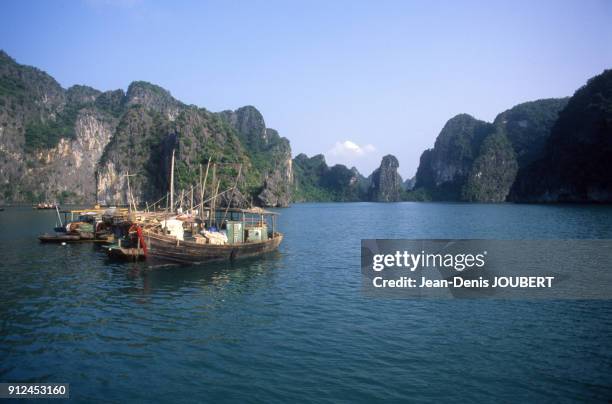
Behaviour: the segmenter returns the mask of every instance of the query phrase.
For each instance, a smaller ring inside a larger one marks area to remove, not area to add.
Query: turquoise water
[[[360,238],[612,238],[612,207],[401,203],[397,204],[299,204],[280,211],[280,227],[286,236],[279,252],[261,259],[211,266],[146,268],[143,264],[107,262],[103,250],[90,244],[62,246],[39,244],[34,236],[53,227],[55,213],[12,208],[0,213],[0,247],[2,286],[0,290],[0,381],[70,382],[72,399],[84,402],[191,402],[214,401],[299,402],[444,401],[606,401],[612,399],[612,301],[385,300],[368,298],[361,295]]]

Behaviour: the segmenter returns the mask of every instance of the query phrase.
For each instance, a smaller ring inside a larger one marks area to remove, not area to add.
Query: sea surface
[[[286,237],[279,251],[260,259],[204,266],[147,267],[144,263],[109,263],[102,247],[90,244],[64,246],[40,244],[35,237],[55,226],[55,212],[10,207],[0,214],[0,382],[70,382],[71,399],[81,402],[370,402],[384,400],[418,402],[539,402],[592,401],[607,402],[612,399],[612,301],[405,300],[368,298],[361,293],[360,246],[361,238],[484,238],[501,239],[612,238],[612,206],[562,206],[423,203],[374,204],[368,203],[298,204],[280,211],[279,226]]]

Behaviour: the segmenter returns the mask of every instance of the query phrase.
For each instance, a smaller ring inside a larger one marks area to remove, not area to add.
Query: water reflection
[[[116,264],[112,265],[113,276],[124,276],[131,286],[118,288],[121,292],[129,294],[153,294],[157,292],[167,293],[187,289],[204,289],[213,288],[218,291],[230,286],[235,290],[247,291],[254,287],[259,287],[271,284],[274,279],[274,274],[281,264],[282,253],[275,251],[260,257],[243,259],[232,262],[217,262],[195,265],[185,265],[161,262],[139,262]],[[253,282],[256,278],[258,282]]]

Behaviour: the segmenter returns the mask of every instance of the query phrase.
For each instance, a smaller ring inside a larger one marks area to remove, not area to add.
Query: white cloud
[[[354,166],[358,168],[360,172],[370,173],[376,166],[379,153],[373,144],[360,145],[350,140],[336,142],[333,147],[326,152],[325,155],[328,165],[343,164],[349,168]]]
[[[332,149],[328,151],[328,154],[335,157],[339,159],[348,158],[350,159],[364,156],[375,151],[375,147],[371,144],[360,146],[354,142],[349,140],[345,140],[344,142],[336,142]]]

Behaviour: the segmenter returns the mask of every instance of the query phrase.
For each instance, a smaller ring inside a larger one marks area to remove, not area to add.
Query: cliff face
[[[518,166],[524,167],[542,155],[544,146],[551,132],[552,127],[558,118],[560,112],[566,105],[569,99],[569,97],[556,99],[545,99],[518,104],[512,108],[501,113],[494,119],[494,124],[498,132],[505,134],[511,145],[516,155]]]
[[[136,81],[129,85],[123,104],[127,107],[134,106],[141,106],[148,110],[154,111],[161,114],[165,118],[171,121],[175,120],[179,113],[186,106],[171,96],[170,92],[156,85],[142,81]]]
[[[607,70],[592,79],[571,97],[553,127],[550,135],[544,144],[541,156],[528,165],[520,169],[510,195],[510,200],[525,202],[612,202],[612,70]]]
[[[454,117],[447,122],[437,138],[433,149],[423,152],[416,176],[415,188],[424,188],[430,191],[435,199],[457,200],[461,198],[462,188],[471,172],[474,162],[478,156],[483,139],[493,132],[493,125],[478,120],[467,114],[462,114]]]
[[[434,148],[423,153],[417,173],[415,188],[428,194],[429,198],[436,200],[457,200],[477,202],[500,202],[505,201],[515,180],[519,168],[529,164],[542,153],[542,148],[559,113],[566,103],[568,99],[548,99],[520,104],[498,115],[492,125],[464,114],[456,116],[447,122],[437,139]]]
[[[86,86],[75,86],[65,91],[51,76],[35,68],[20,65],[0,50],[0,200],[20,202],[53,199],[77,201],[95,200],[95,184],[93,180],[94,167],[110,137],[116,123],[113,117],[97,109],[93,104],[99,92]]]
[[[396,202],[401,200],[402,183],[403,182],[398,172],[399,163],[396,157],[392,155],[385,155],[382,160],[380,167],[375,170],[370,177],[369,200],[377,202]]]
[[[235,130],[240,141],[245,146],[245,150],[252,163],[252,169],[251,191],[256,197],[256,201],[263,206],[284,207],[288,206],[292,198],[293,176],[293,165],[291,157],[291,150],[289,140],[280,136],[276,130],[266,127],[262,114],[255,108],[251,106],[246,106],[234,111],[224,111],[219,114],[222,120]]]
[[[486,137],[483,141],[480,148],[478,156],[473,162],[470,171],[461,188],[461,192],[460,199],[464,201],[477,202],[502,202],[505,200],[509,190],[515,178],[518,167],[516,157],[511,144],[503,132],[495,132]]]
[[[293,174],[289,141],[266,127],[262,115],[253,107],[245,107],[238,110],[214,113],[192,106],[186,106],[161,87],[141,81],[131,83],[126,93],[121,90],[102,92],[87,86],[74,86],[65,90],[51,77],[38,69],[18,64],[5,53],[0,51],[0,202],[33,202],[45,200],[90,203],[100,200],[109,203],[127,203],[127,173],[130,173],[130,184],[136,202],[152,201],[166,194],[172,149],[176,149],[176,190],[187,189],[197,180],[201,164],[204,168],[209,159],[223,164],[218,173],[222,189],[232,186],[239,171],[238,191],[232,194],[233,203],[245,204],[249,199],[266,206],[287,206],[291,198]]]

